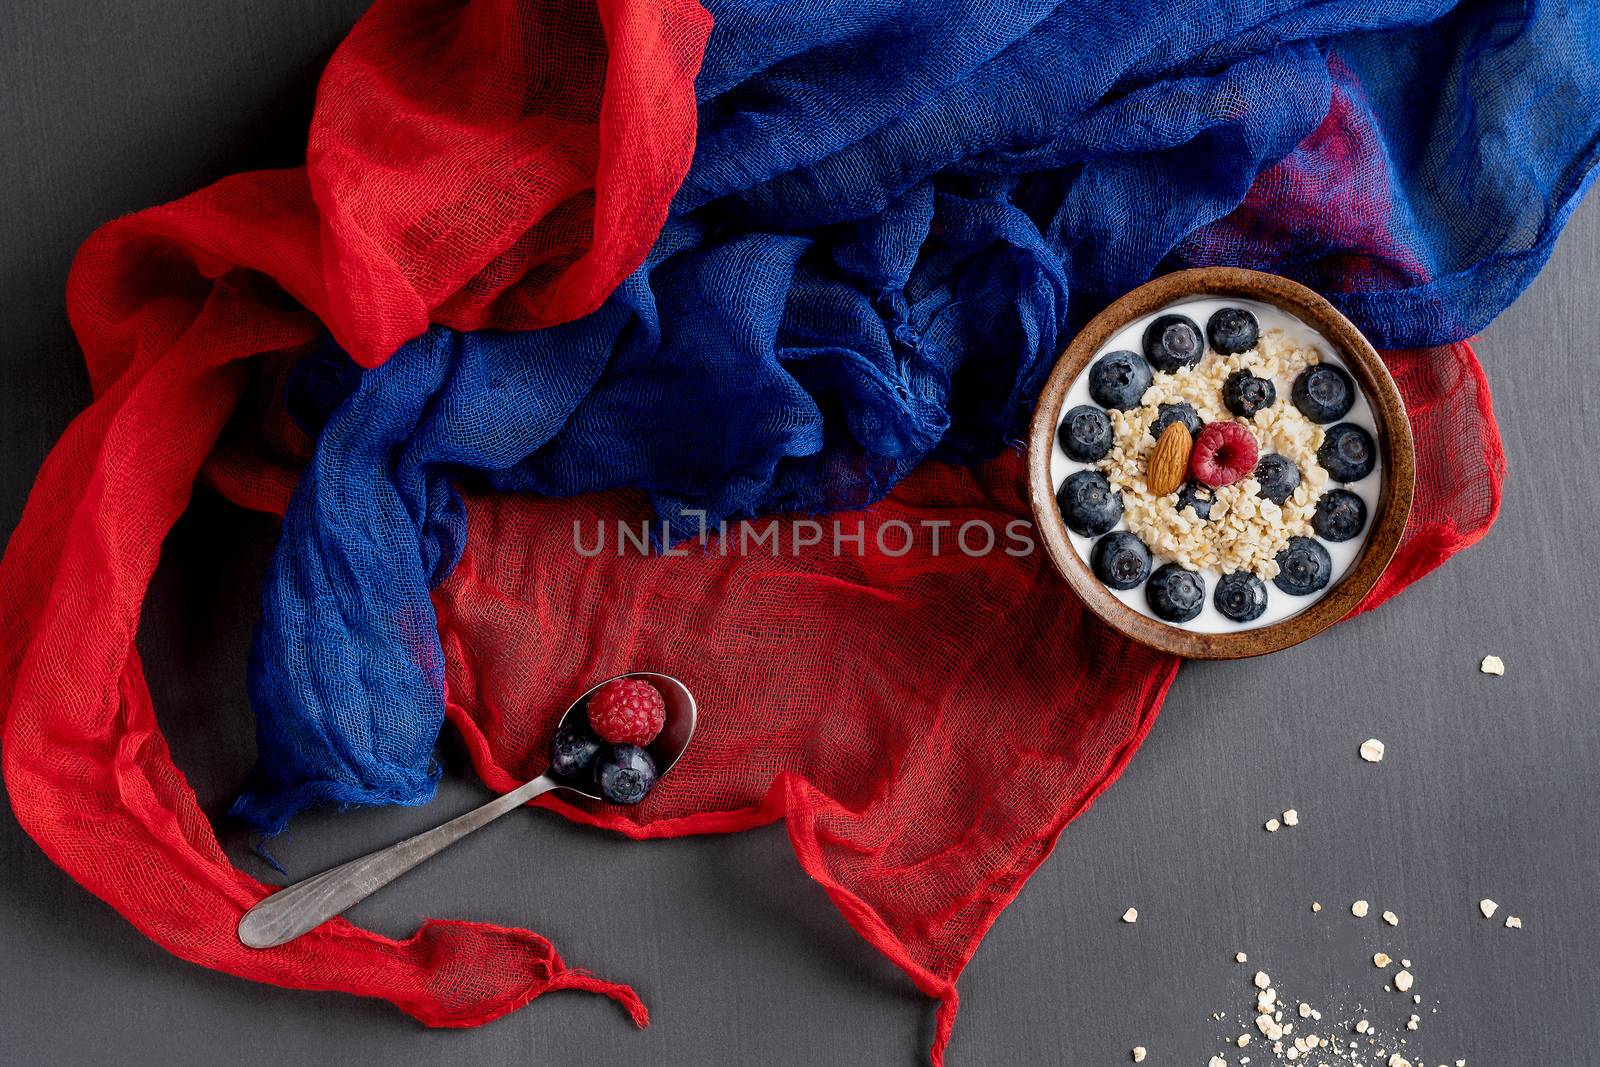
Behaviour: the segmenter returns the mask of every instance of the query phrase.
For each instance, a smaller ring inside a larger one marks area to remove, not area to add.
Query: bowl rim
[[[1073,339],[1057,359],[1035,406],[1028,438],[1029,495],[1035,523],[1053,565],[1096,616],[1133,641],[1186,658],[1229,659],[1250,657],[1281,650],[1306,640],[1348,615],[1370,592],[1395,553],[1412,509],[1415,477],[1415,450],[1409,419],[1392,376],[1366,337],[1326,299],[1299,283],[1280,276],[1238,267],[1203,267],[1166,274],[1130,291],[1095,316]],[[1354,565],[1338,583],[1310,607],[1282,621],[1254,629],[1223,633],[1200,633],[1146,616],[1125,604],[1100,582],[1072,544],[1056,503],[1050,467],[1056,431],[1068,389],[1108,339],[1132,321],[1186,298],[1203,295],[1249,299],[1279,307],[1319,332],[1338,351],[1368,399],[1378,431],[1382,483],[1370,533]]]

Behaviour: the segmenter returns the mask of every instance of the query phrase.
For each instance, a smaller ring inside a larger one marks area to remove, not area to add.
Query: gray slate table
[[[1499,1065],[1600,1063],[1600,813],[1596,562],[1600,508],[1599,203],[1580,210],[1541,279],[1481,339],[1512,470],[1500,523],[1487,540],[1388,606],[1296,649],[1255,662],[1185,666],[1148,741],[1120,782],[1076,824],[996,926],[966,972],[950,1064],[1118,1064],[1144,1044],[1151,1064],[1201,1065],[1235,1034],[1253,996],[1245,974],[1264,966],[1290,1003],[1312,1000],[1333,1019],[1368,1014],[1391,1031],[1407,1008],[1381,987],[1367,958],[1378,948],[1411,960],[1425,1004],[1407,1055],[1418,1062]],[[851,932],[794,862],[779,827],[730,837],[631,845],[539,814],[508,820],[354,911],[357,922],[404,935],[424,913],[534,926],[574,961],[637,985],[656,1018],[642,1034],[601,998],[559,993],[478,1031],[425,1031],[385,1003],[263,987],[187,965],[155,947],[49,863],[6,812],[0,829],[0,1059],[38,1065],[364,1063],[914,1064],[931,1038],[931,1006]],[[0,294],[9,331],[0,353],[0,531],[13,527],[45,451],[87,399],[87,381],[67,326],[61,293],[71,252],[94,227],[117,214],[173,198],[234,170],[298,160],[316,74],[362,5],[358,0],[277,0],[243,5],[161,0],[130,8],[104,0],[11,0],[0,12]],[[247,635],[275,525],[201,493],[171,539],[138,639],[174,754],[211,812],[221,811],[251,760],[252,727],[242,681]],[[456,753],[451,775],[431,808],[303,818],[280,854],[305,873],[420,829],[483,798]],[[1520,932],[1480,918],[1475,902],[1488,895],[1527,922]],[[1348,915],[1357,897],[1402,917],[1393,931]],[[1300,827],[1267,836],[1262,821],[1289,806],[1303,813]],[[1355,749],[1369,735],[1389,744],[1380,768],[1360,763]],[[1505,678],[1483,677],[1476,665],[1490,651],[1506,660]],[[1117,920],[1130,904],[1141,912],[1135,927]]]

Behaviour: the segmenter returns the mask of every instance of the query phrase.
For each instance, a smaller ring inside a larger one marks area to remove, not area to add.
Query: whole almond
[[[1174,421],[1163,431],[1150,457],[1146,477],[1147,488],[1153,494],[1159,496],[1174,492],[1183,484],[1188,468],[1193,442],[1190,432],[1182,422]]]

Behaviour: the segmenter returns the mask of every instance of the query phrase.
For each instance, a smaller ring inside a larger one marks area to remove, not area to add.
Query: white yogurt
[[[1270,579],[1265,581],[1269,601],[1262,616],[1245,624],[1232,621],[1217,611],[1212,597],[1221,574],[1211,567],[1200,571],[1207,589],[1201,613],[1189,622],[1165,624],[1203,633],[1237,632],[1273,625],[1306,610],[1333,589],[1351,569],[1365,545],[1375,519],[1385,471],[1377,426],[1371,407],[1354,374],[1357,396],[1353,407],[1346,415],[1323,428],[1347,421],[1365,429],[1379,445],[1379,460],[1373,472],[1358,482],[1346,484],[1329,481],[1327,489],[1343,487],[1358,495],[1366,506],[1366,525],[1358,536],[1340,544],[1316,538],[1328,552],[1332,563],[1331,579],[1325,589],[1308,596],[1294,596],[1279,589]],[[1211,314],[1224,307],[1241,307],[1255,314],[1263,334],[1272,329],[1282,330],[1288,339],[1319,351],[1321,360],[1349,371],[1349,364],[1325,337],[1294,316],[1274,306],[1246,299],[1197,296],[1183,299],[1133,321],[1109,338],[1077,377],[1067,392],[1058,421],[1075,406],[1094,403],[1088,392],[1088,370],[1103,355],[1125,349],[1142,353],[1142,335],[1149,322],[1161,314],[1182,313],[1195,321],[1204,330]],[[1051,483],[1058,490],[1069,475],[1082,470],[1096,469],[1096,464],[1074,461],[1063,452],[1057,432],[1052,434]],[[1144,585],[1128,590],[1108,590],[1135,611],[1161,622],[1148,606]],[[1087,565],[1095,539],[1068,530],[1069,540]],[[1276,381],[1278,403],[1290,404],[1290,382]],[[1171,559],[1152,549],[1152,571]],[[1120,520],[1115,529],[1127,529],[1126,522]],[[1158,382],[1163,372],[1155,371]]]

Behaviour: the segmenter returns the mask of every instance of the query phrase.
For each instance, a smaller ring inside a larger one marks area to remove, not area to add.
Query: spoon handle
[[[439,826],[286,887],[261,900],[242,917],[238,927],[239,940],[248,947],[264,949],[281,945],[323,924],[460,839],[557,786],[557,782],[545,774]]]

